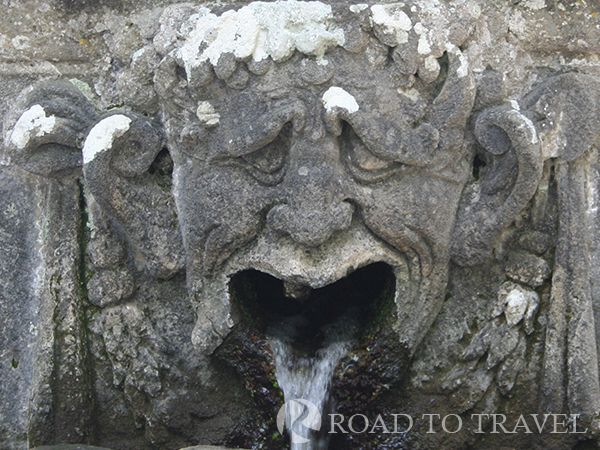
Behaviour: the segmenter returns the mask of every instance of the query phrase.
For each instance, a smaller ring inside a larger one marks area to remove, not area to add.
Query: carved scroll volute
[[[569,162],[575,160],[586,152],[597,142],[600,128],[600,98],[598,94],[600,87],[600,78],[573,72],[551,77],[527,94],[521,102],[524,114],[528,116],[535,124],[542,146],[543,159],[558,158]]]
[[[482,171],[480,183],[464,196],[461,208],[458,213],[452,250],[454,261],[461,265],[471,265],[480,263],[490,256],[493,246],[501,233],[525,207],[535,193],[542,175],[543,161],[536,129],[532,121],[518,111],[503,106],[487,110],[478,117],[475,127],[475,134],[481,145],[488,153],[492,162]]]
[[[80,285],[82,211],[80,186],[77,179],[81,174],[82,157],[81,148],[88,129],[97,119],[94,109],[82,93],[70,83],[59,81],[44,81],[26,90],[16,101],[5,123],[5,155],[10,163],[49,179],[36,184],[36,191],[31,198],[35,198],[43,229],[39,229],[40,251],[40,271],[40,287],[34,294],[38,303],[35,324],[37,338],[34,356],[34,374],[31,379],[30,410],[28,429],[28,441],[31,446],[50,444],[58,441],[75,443],[86,442],[93,433],[93,381],[88,371],[82,369],[83,362],[89,360],[84,310],[86,304]]]
[[[134,258],[137,266],[160,278],[168,278],[182,269],[184,265],[184,252],[173,197],[170,190],[170,180],[161,184],[160,175],[150,173],[151,166],[163,148],[163,133],[159,127],[143,116],[130,112],[117,111],[101,120],[90,130],[83,148],[84,178],[89,192],[105,214],[125,232],[124,240],[134,248]],[[162,179],[169,178],[170,174],[164,174]]]
[[[94,108],[84,95],[71,83],[62,81],[40,82],[23,93],[17,101],[7,122],[11,125],[7,130],[5,141],[6,155],[11,162],[32,173],[44,176],[60,176],[68,174],[79,174],[82,163],[81,146],[89,128],[98,118]]]
[[[599,229],[595,196],[598,189],[598,180],[594,174],[594,153],[586,155],[593,147],[597,149],[600,126],[600,78],[572,72],[550,77],[527,95],[522,103],[536,125],[542,145],[542,152],[545,158],[555,158],[554,178],[558,192],[558,236],[553,269],[552,287],[548,306],[544,361],[541,380],[541,406],[544,411],[565,411],[580,415],[582,423],[589,423],[589,430],[596,434],[600,428],[600,395],[598,322],[600,318],[597,311],[598,299],[597,291],[593,287],[597,281],[598,265],[593,243],[598,239]]]

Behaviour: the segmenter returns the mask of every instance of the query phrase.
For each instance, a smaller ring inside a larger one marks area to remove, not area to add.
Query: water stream
[[[358,330],[358,320],[353,311],[349,311],[334,322],[317,331],[318,336],[314,336],[315,332],[306,316],[291,316],[271,326],[267,332],[274,355],[277,381],[284,394],[286,407],[285,425],[290,436],[291,450],[327,450],[329,442],[325,421],[319,420],[335,410],[332,402],[330,392],[333,374],[338,363],[353,348]],[[306,337],[305,332],[314,334]]]
[[[274,356],[276,379],[283,392],[286,408],[279,414],[277,422],[279,431],[284,435],[283,422],[291,441],[291,450],[326,450],[329,445],[330,414],[337,412],[331,393],[332,379],[336,368],[341,359],[357,346],[360,330],[366,331],[371,320],[380,315],[384,302],[392,302],[396,283],[393,268],[385,263],[377,262],[358,269],[344,278],[321,288],[312,289],[308,286],[278,279],[271,275],[252,269],[241,271],[232,277],[230,287],[234,295],[254,318],[256,323],[265,324],[265,332]]]

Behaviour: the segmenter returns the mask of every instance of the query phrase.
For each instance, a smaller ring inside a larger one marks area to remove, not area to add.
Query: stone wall
[[[496,2],[417,0],[413,2],[374,4],[332,2],[178,3],[169,1],[3,0],[0,24],[0,115],[3,119],[3,150],[0,157],[0,356],[0,447],[10,449],[68,443],[123,449],[175,449],[204,443],[249,448],[287,448],[289,438],[278,433],[276,418],[283,401],[266,332],[270,319],[302,310],[304,302],[360,269],[383,282],[369,309],[353,349],[336,368],[332,394],[341,413],[391,418],[400,413],[415,419],[408,433],[340,433],[332,436],[329,449],[593,448],[599,432],[600,386],[597,348],[600,337],[600,280],[598,212],[600,96],[600,5],[590,1],[534,0]],[[365,308],[364,299],[345,286],[348,305]],[[344,306],[334,304],[312,316],[318,322]],[[281,291],[268,303],[270,283]]]

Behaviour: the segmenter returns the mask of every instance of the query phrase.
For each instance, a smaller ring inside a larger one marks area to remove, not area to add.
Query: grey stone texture
[[[44,446],[36,447],[32,450],[110,450],[108,449],[95,446],[84,445],[72,444],[63,444],[59,445]]]
[[[4,0],[0,31],[0,112],[3,134],[0,171],[0,448],[12,449],[41,448],[186,449],[233,448],[286,449],[290,441],[277,430],[276,415],[283,403],[264,326],[271,314],[298,309],[311,295],[364,267],[385,267],[395,280],[382,287],[355,348],[339,363],[331,390],[340,413],[388,417],[403,413],[415,419],[408,433],[333,434],[329,449],[448,449],[531,448],[552,450],[596,448],[600,432],[600,385],[598,351],[600,337],[600,167],[597,144],[600,127],[600,11],[594,2],[419,0],[379,5],[338,2],[209,3],[160,1]],[[257,271],[280,280],[281,294],[267,312],[259,312],[261,287],[248,282]],[[458,432],[445,432],[443,418],[464,423]]]
[[[110,450],[110,449],[87,445],[69,444],[64,444],[60,445],[56,445],[35,447],[31,450]],[[180,450],[231,450],[224,447],[207,445],[198,445],[200,446],[187,447]]]

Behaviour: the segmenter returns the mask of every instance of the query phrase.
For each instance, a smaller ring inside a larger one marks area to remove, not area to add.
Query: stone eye
[[[403,164],[392,161],[385,160],[372,153],[364,142],[348,123],[343,122],[340,138],[340,144],[342,152],[345,157],[348,169],[351,173],[359,182],[368,183],[380,181],[387,178],[397,172]]]
[[[274,139],[269,143],[254,151],[239,157],[245,167],[259,182],[269,185],[274,185],[280,183],[284,176],[286,157],[289,152],[292,132],[292,123],[286,123]]]

